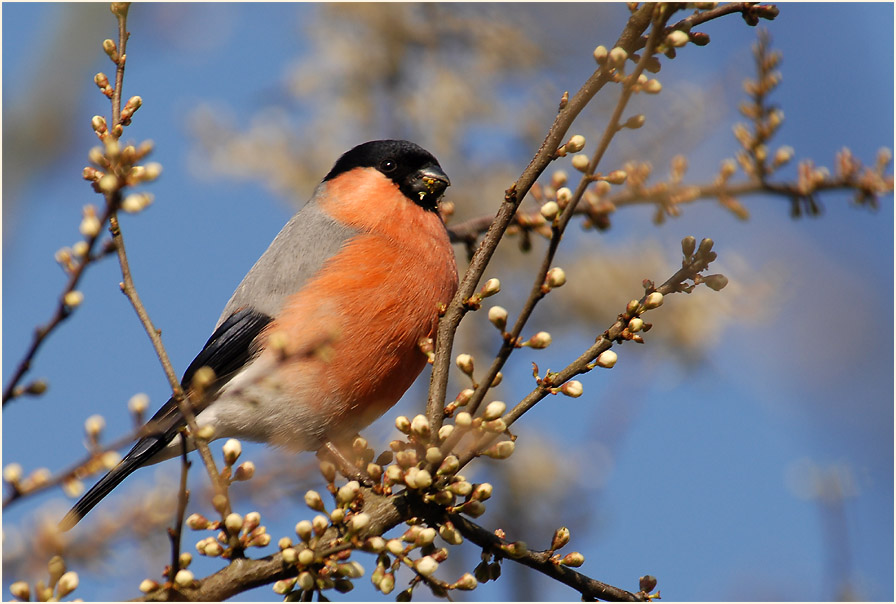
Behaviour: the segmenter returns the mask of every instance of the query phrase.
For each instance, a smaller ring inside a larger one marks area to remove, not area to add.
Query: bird
[[[456,262],[447,231],[438,209],[449,180],[436,158],[422,147],[405,140],[376,140],[361,144],[342,154],[314,191],[308,202],[290,219],[239,284],[223,310],[210,338],[183,374],[181,385],[190,398],[198,427],[212,426],[214,438],[240,438],[294,451],[313,451],[358,433],[395,404],[426,366],[427,359],[420,347],[421,339],[434,338],[440,311],[454,297],[458,282]],[[181,455],[184,446],[179,437],[187,423],[173,396],[146,424],[132,450],[73,506],[58,526],[63,532],[72,528],[109,493],[138,468]],[[207,367],[215,373],[198,397],[196,374]],[[191,436],[184,436],[189,451],[196,448]]]

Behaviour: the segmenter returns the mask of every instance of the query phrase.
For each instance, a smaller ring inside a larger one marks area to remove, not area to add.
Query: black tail
[[[66,515],[59,524],[60,531],[67,531],[74,527],[83,517],[128,476],[140,467],[147,464],[149,460],[166,447],[171,438],[166,439],[165,435],[145,437],[138,441],[131,450],[117,466],[110,471],[81,498]]]

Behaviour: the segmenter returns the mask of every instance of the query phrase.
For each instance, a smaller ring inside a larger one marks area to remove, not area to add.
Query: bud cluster
[[[265,547],[270,544],[271,536],[266,531],[266,527],[260,524],[261,518],[260,513],[252,511],[244,516],[237,513],[230,513],[222,520],[211,521],[199,513],[191,514],[184,523],[192,530],[215,530],[219,531],[217,535],[204,538],[196,543],[196,550],[202,555],[209,557],[220,557],[229,558],[233,552],[228,541],[228,534],[237,536],[240,548],[257,547]]]
[[[35,584],[33,590],[27,582],[23,581],[13,582],[10,586],[10,592],[13,597],[21,601],[30,601],[33,597],[34,601],[60,601],[71,594],[79,586],[79,578],[76,572],[67,570],[65,562],[61,556],[55,555],[48,561],[49,582],[40,581]]]

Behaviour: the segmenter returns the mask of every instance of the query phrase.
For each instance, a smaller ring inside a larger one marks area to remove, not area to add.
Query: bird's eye
[[[392,160],[388,159],[381,162],[380,166],[380,170],[384,173],[390,173],[394,171],[397,167],[397,163]]]

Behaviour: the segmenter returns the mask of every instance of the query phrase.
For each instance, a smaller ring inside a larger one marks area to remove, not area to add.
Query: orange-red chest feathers
[[[269,331],[282,330],[287,334],[292,348],[323,341],[327,343],[313,359],[293,365],[286,375],[304,384],[310,379],[320,396],[306,404],[321,404],[320,413],[333,414],[334,426],[329,432],[355,431],[367,425],[393,405],[410,386],[427,362],[417,343],[422,338],[435,336],[439,304],[448,304],[457,289],[457,271],[452,248],[440,216],[409,201],[390,180],[370,169],[356,169],[328,182],[326,191],[317,198],[321,208],[337,221],[360,231],[336,254],[326,261],[319,273],[291,298]]]

